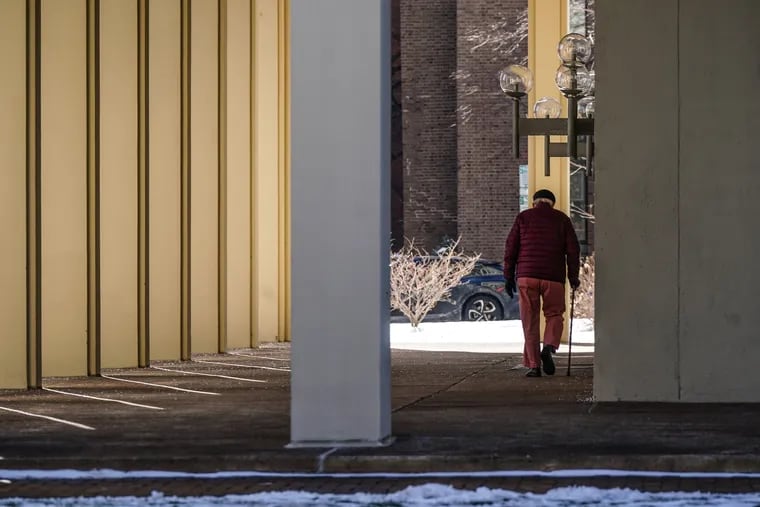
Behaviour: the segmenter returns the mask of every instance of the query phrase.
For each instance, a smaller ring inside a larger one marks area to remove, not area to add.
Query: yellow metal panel
[[[150,359],[178,359],[180,355],[180,132],[181,123],[180,92],[180,0],[162,0],[158,2],[149,2],[149,86],[150,100],[149,104],[150,186],[149,207],[150,211],[149,242],[151,246],[149,266],[150,279],[149,312],[152,317],[150,321]]]
[[[565,117],[567,110],[566,100],[556,87],[555,76],[560,61],[557,55],[557,44],[567,29],[567,0],[529,0],[529,66],[534,74],[534,88],[528,98],[528,111],[531,116],[533,105],[538,98],[545,96],[552,97],[560,101]],[[551,158],[551,177],[544,176],[544,138],[532,136],[529,140],[529,195],[541,188],[547,188],[553,191],[557,198],[557,208],[569,213],[569,177],[567,158]],[[551,141],[564,142],[565,137],[554,136]]]
[[[136,366],[137,354],[137,5],[136,0],[101,0],[101,228],[101,296],[102,366],[106,368]]]
[[[26,128],[26,63],[25,0],[4,0],[0,5],[0,87],[3,92],[0,97],[0,137],[3,141],[0,145],[0,228],[3,232],[3,240],[0,246],[0,340],[2,347],[0,358],[0,388],[23,388],[27,386],[26,355],[26,236],[26,144],[25,140]]]
[[[557,44],[567,31],[568,20],[567,13],[567,0],[529,0],[529,65],[534,75],[534,87],[528,98],[528,111],[531,116],[533,105],[538,98],[545,96],[552,97],[560,101],[565,117],[567,112],[567,101],[555,85],[555,75],[560,62],[557,52]],[[569,215],[569,168],[568,159],[564,157],[550,158],[550,176],[545,176],[544,137],[531,137],[528,141],[529,165],[529,197],[538,189],[549,188],[557,198],[556,207]],[[568,335],[568,325],[563,328],[562,342],[566,343]],[[568,289],[566,299],[568,310],[565,315],[568,323],[570,303]],[[555,136],[550,139],[557,142],[565,141],[566,137]],[[541,320],[542,333],[545,321],[542,313]]]
[[[43,376],[82,375],[87,374],[87,208],[86,178],[87,156],[86,19],[85,0],[43,0],[41,14],[42,31],[41,35],[42,163],[42,269],[43,285],[42,304]]]
[[[251,343],[251,307],[250,303],[251,289],[251,171],[250,129],[251,105],[251,30],[251,8],[249,0],[228,0],[227,27],[227,194],[227,347],[249,347]]]
[[[280,155],[280,67],[279,2],[275,0],[255,0],[253,14],[254,47],[253,136],[254,153],[253,162],[253,286],[252,295],[254,344],[278,340],[279,326],[280,279],[279,275],[280,257],[280,216],[281,210]]]
[[[219,327],[218,318],[218,128],[218,36],[217,32],[218,20],[217,0],[194,0],[191,4],[191,106],[190,158],[191,178],[191,340],[193,353],[217,352]]]

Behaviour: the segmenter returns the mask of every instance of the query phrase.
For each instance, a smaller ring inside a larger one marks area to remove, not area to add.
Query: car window
[[[472,271],[472,275],[477,276],[498,275],[502,273],[502,270],[498,266],[492,265],[487,265],[478,263]]]

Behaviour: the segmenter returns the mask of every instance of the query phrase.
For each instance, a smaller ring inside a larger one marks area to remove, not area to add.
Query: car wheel
[[[496,298],[488,295],[476,295],[468,300],[464,306],[463,315],[463,320],[468,321],[490,321],[503,319],[503,311],[501,305]]]

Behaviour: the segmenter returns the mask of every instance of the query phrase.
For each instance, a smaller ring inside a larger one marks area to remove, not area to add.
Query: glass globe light
[[[526,67],[521,65],[513,64],[501,70],[499,74],[500,86],[504,92],[511,96],[521,96],[529,92],[533,86],[533,76],[531,71]]]
[[[577,96],[584,92],[584,86],[588,87],[588,84],[590,80],[588,72],[585,66],[573,67],[569,67],[562,64],[557,70],[555,78],[556,85],[565,96]]]
[[[539,118],[558,118],[561,112],[561,106],[558,100],[551,97],[541,97],[536,102],[533,109],[534,117]]]
[[[578,110],[580,117],[585,118],[593,118],[595,111],[595,97],[591,96],[587,96],[580,99],[577,104]]]
[[[572,65],[580,63],[585,64],[591,58],[592,46],[590,40],[586,37],[577,33],[569,33],[562,38],[559,43],[557,49],[559,57],[565,65]]]

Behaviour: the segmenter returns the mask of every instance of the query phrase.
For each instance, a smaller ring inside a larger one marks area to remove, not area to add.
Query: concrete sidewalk
[[[607,469],[690,472],[760,472],[760,440],[757,436],[760,404],[673,404],[639,403],[597,404],[592,400],[593,354],[574,352],[572,376],[566,376],[565,354],[558,354],[557,375],[526,379],[518,354],[392,350],[393,445],[383,448],[289,449],[289,345],[273,345],[223,355],[203,355],[184,363],[154,363],[150,369],[109,370],[101,377],[53,378],[45,380],[45,389],[36,391],[0,391],[0,476],[0,497],[33,495],[30,491],[44,492],[44,496],[140,492],[157,481],[190,494],[215,488],[226,493],[290,487],[311,483],[314,489],[364,487],[366,491],[388,490],[429,478],[352,477],[345,482],[313,474],[450,472],[461,473],[460,479],[445,479],[448,484],[502,485],[539,490],[555,484],[604,484],[660,490],[673,482],[683,488],[751,492],[760,489],[758,478],[717,478],[697,480],[692,488],[688,478],[605,477],[568,479],[524,475],[516,478],[467,476],[470,471]],[[297,472],[309,475],[215,480],[168,478],[51,480],[39,474],[13,478],[10,471],[59,469],[205,472],[228,471]]]

